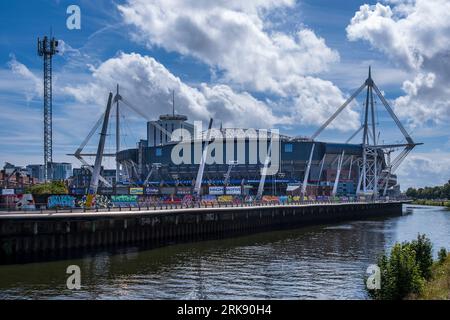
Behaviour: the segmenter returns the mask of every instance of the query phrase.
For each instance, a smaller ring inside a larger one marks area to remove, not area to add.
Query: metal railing
[[[240,208],[251,207],[274,207],[310,205],[352,204],[359,203],[382,203],[404,201],[408,199],[391,199],[363,200],[356,199],[342,200],[311,200],[284,202],[263,202],[259,201],[226,203],[222,202],[207,202],[203,201],[199,202],[181,203],[144,203],[135,205],[123,206],[116,206],[112,205],[102,206],[95,206],[90,208],[77,206],[78,207],[66,208],[58,207],[50,208],[44,203],[35,203],[36,209],[16,208],[0,204],[0,214],[15,213],[39,214],[66,213],[78,213],[101,212],[154,211],[190,209]]]

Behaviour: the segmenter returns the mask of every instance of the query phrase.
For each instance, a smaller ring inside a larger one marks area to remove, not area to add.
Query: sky
[[[51,34],[59,40],[59,53],[53,58],[53,159],[57,162],[72,162],[75,168],[81,164],[68,154],[73,153],[104,111],[109,91],[114,91],[117,83],[129,106],[122,106],[122,148],[134,148],[138,140],[146,138],[146,122],[172,110],[172,90],[176,95],[175,111],[188,115],[189,119],[207,121],[211,116],[225,127],[276,128],[282,133],[297,136],[310,136],[367,78],[368,66],[372,67],[373,78],[414,140],[425,144],[415,148],[397,171],[402,189],[442,184],[450,180],[450,132],[447,127],[450,116],[450,90],[448,83],[450,76],[450,2],[445,0],[385,0],[375,1],[353,0],[340,1],[328,0],[117,0],[79,1],[49,0],[45,1],[3,0],[0,5],[0,162],[9,162],[19,165],[43,163],[43,117],[42,60],[36,52],[37,38]],[[343,142],[361,126],[364,98],[362,94],[319,136],[318,140]],[[380,140],[386,143],[404,142],[403,137],[383,107],[381,101],[376,100],[376,119]],[[72,14],[66,10],[71,4],[80,7],[81,29],[68,29],[66,21]],[[114,149],[113,132],[109,131],[106,149]],[[99,135],[95,135],[87,150],[94,150]],[[109,159],[105,166],[113,165]],[[357,137],[351,142],[360,143]]]

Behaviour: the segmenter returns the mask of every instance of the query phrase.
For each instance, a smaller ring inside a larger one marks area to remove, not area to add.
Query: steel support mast
[[[37,50],[39,56],[43,57],[44,66],[44,179],[47,181],[52,179],[50,167],[53,161],[52,156],[52,56],[58,53],[57,46],[58,48],[58,41],[53,38],[49,39],[46,35],[41,41],[38,37]]]
[[[120,119],[119,102],[121,98],[119,92],[119,84],[117,84],[116,93],[114,100],[116,103],[116,155],[116,186],[121,183],[120,182],[120,176],[121,178],[120,171],[120,164],[118,160],[118,154],[120,151]]]
[[[94,166],[89,189],[89,195],[96,195],[98,187],[99,180],[101,169],[103,157],[106,138],[107,132],[110,113],[113,98],[113,94],[110,92],[109,96],[106,110],[104,116],[98,147]]]
[[[204,171],[207,159],[208,152],[208,148],[211,141],[211,132],[213,123],[213,119],[211,118],[210,120],[206,137],[206,141],[203,147],[201,161],[199,165],[199,169],[198,170],[193,193],[196,197],[200,197],[201,195],[201,189],[203,178]]]
[[[414,148],[422,143],[415,143],[403,126],[387,101],[373,80],[371,73],[371,69],[369,66],[369,73],[367,79],[336,111],[310,138],[313,142],[361,92],[366,88],[366,92],[364,114],[364,124],[348,139],[346,143],[350,141],[363,130],[362,145],[362,160],[357,162],[360,174],[358,181],[357,193],[363,195],[370,195],[376,198],[379,194],[383,187],[384,189],[383,194],[386,194],[388,180],[404,159]],[[407,142],[403,144],[393,144],[387,145],[383,144],[379,144],[377,134],[374,99],[374,93],[380,100]],[[396,158],[389,162],[389,167],[387,172],[382,172],[382,165],[384,161],[385,149],[404,148],[397,156]]]

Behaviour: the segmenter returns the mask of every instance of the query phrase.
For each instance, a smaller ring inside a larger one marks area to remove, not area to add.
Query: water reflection
[[[117,255],[101,254],[79,260],[0,267],[0,298],[97,299],[309,299],[366,299],[363,278],[368,265],[376,261],[378,255],[397,241],[412,240],[419,232],[428,234],[434,245],[435,254],[441,246],[450,247],[450,214],[442,208],[414,207],[410,214],[399,217],[355,221],[332,225],[310,227],[294,230],[267,233],[231,239],[173,246],[149,251],[139,252],[132,249]],[[72,264],[80,265],[82,272],[82,290],[74,292],[65,289],[66,278],[65,269]]]

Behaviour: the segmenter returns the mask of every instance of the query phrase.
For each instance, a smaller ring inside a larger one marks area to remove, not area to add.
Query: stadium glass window
[[[157,157],[161,157],[162,155],[162,149],[160,148],[156,148],[155,151],[155,153]]]
[[[285,152],[290,153],[294,152],[293,151],[293,145],[291,144],[285,144]]]

